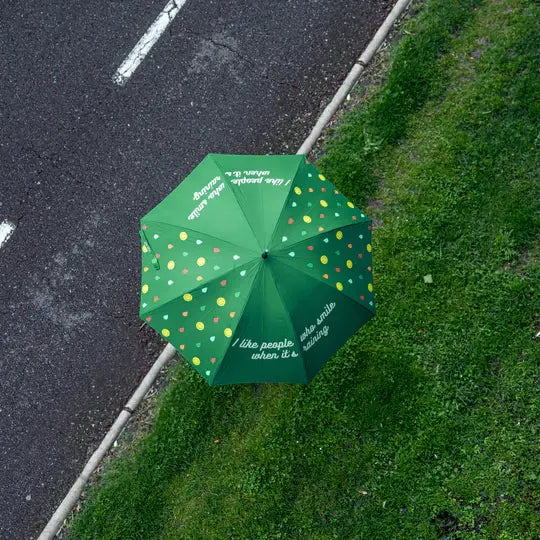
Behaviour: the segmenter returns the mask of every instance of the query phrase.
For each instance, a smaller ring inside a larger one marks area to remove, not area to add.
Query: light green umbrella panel
[[[178,349],[188,362],[212,385],[255,382],[309,382],[330,357],[375,313],[372,274],[371,221],[345,197],[302,155],[269,156],[225,155],[209,154],[177,188],[141,220],[142,274],[140,317]]]

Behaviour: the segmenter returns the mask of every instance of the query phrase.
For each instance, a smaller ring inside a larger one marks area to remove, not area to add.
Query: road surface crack
[[[200,38],[214,45],[214,46],[223,48],[229,51],[239,58],[242,61],[249,65],[253,70],[257,71],[270,82],[291,87],[298,91],[300,87],[288,81],[284,81],[278,78],[271,76],[265,69],[261,69],[258,64],[257,64],[239,51],[238,49],[223,41],[218,40],[213,37],[209,37],[203,34],[186,28],[186,33]]]

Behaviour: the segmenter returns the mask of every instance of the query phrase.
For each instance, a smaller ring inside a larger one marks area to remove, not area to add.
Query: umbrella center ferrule
[[[266,249],[262,254],[262,258],[264,259],[268,258],[268,249]]]

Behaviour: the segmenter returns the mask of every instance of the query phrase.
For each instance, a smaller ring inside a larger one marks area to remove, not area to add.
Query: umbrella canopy
[[[177,188],[141,220],[142,274],[140,317],[177,348],[186,359],[211,385],[254,382],[309,382],[335,351],[375,313],[372,279],[371,220],[343,195],[302,155],[260,156],[209,154]]]

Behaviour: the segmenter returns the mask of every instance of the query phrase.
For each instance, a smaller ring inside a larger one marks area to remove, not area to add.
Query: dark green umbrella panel
[[[190,364],[212,385],[255,382],[309,382],[329,358],[375,313],[372,272],[371,220],[345,197],[302,155],[256,156],[209,154],[177,188],[141,220],[142,274],[140,317],[178,349]]]

